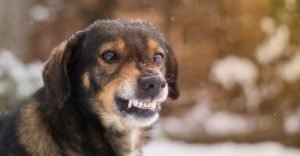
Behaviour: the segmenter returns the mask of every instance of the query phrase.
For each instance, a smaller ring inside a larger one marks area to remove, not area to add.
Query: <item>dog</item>
[[[5,156],[124,156],[142,156],[142,147],[149,138],[149,129],[158,120],[161,105],[167,98],[177,99],[179,95],[177,84],[177,63],[174,53],[165,38],[154,25],[148,22],[139,20],[128,21],[122,20],[98,20],[83,30],[76,33],[53,49],[50,57],[46,63],[42,73],[44,86],[37,90],[29,100],[16,111],[0,115],[0,155]]]

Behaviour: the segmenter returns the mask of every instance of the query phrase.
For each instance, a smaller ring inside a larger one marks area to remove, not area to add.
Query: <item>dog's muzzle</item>
[[[136,119],[140,122],[145,121],[152,121],[150,123],[154,122],[157,119],[159,110],[161,109],[160,105],[167,99],[168,91],[168,86],[164,77],[157,75],[143,75],[134,83],[130,83],[130,81],[124,81],[120,88],[118,93],[116,97],[116,103],[118,108],[122,114],[126,117],[131,117],[131,119]]]

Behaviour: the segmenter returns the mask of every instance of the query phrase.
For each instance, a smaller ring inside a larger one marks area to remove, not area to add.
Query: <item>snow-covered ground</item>
[[[152,140],[144,147],[143,152],[143,156],[300,156],[300,149],[289,147],[284,146],[281,144],[276,142],[272,142],[254,143],[255,144],[247,143],[242,143],[226,142],[210,144],[193,144],[180,141],[171,140],[165,137],[162,131],[162,127],[161,122],[158,122],[153,129],[152,133]]]
[[[286,147],[278,143],[272,142],[249,144],[241,143],[243,144],[229,142],[213,144],[190,144],[182,142],[176,141],[172,141],[165,138],[154,138],[149,144],[145,146],[144,151],[144,156],[300,156],[300,149]]]

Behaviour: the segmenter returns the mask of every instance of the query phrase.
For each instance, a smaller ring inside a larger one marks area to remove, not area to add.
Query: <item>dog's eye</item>
[[[108,63],[114,63],[118,61],[119,59],[119,57],[117,53],[112,50],[108,50],[106,51],[101,55],[103,60]]]
[[[153,58],[155,63],[158,65],[161,65],[163,61],[164,55],[162,53],[158,53],[156,54],[155,54]]]

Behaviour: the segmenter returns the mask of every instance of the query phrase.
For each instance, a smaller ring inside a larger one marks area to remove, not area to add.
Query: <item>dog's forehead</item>
[[[139,20],[135,21],[131,21],[113,20],[101,20],[96,22],[90,26],[90,28],[94,28],[100,31],[105,32],[112,35],[129,35],[131,34],[136,35],[137,33],[139,34],[150,35],[150,36],[159,38],[163,40],[163,36],[156,27],[152,24],[148,22]]]
[[[131,50],[144,50],[150,45],[154,46],[154,45],[162,47],[164,46],[165,40],[163,36],[156,27],[150,23],[142,21],[131,21],[111,20],[104,21],[98,21],[93,24],[88,28],[87,32],[88,30],[87,40],[101,44],[108,42],[122,41],[125,45],[125,46]]]

